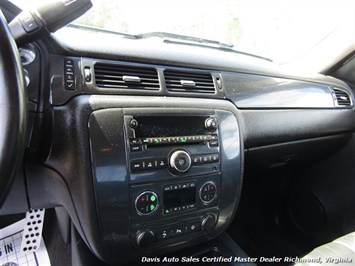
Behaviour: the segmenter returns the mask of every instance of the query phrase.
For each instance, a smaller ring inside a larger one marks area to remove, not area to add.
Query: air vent
[[[350,96],[349,93],[343,90],[337,88],[333,88],[335,89],[332,89],[333,96],[335,103],[336,107],[343,107],[352,106],[352,101]]]
[[[214,84],[212,77],[209,73],[194,72],[190,72],[170,70],[166,70],[164,71],[166,86],[169,91],[180,92],[206,93],[215,93],[215,89]]]
[[[156,69],[152,68],[142,67],[127,65],[105,64],[100,63],[95,65],[95,79],[97,87],[111,89],[131,89],[154,90],[159,90],[160,86],[158,76]]]

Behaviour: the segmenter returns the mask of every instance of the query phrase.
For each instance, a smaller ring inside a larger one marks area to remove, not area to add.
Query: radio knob
[[[210,214],[208,214],[208,215],[202,218],[201,226],[204,231],[209,232],[214,228],[216,221],[214,216]]]
[[[134,129],[138,127],[138,125],[139,125],[137,120],[135,119],[131,119],[129,123],[130,127]]]
[[[190,155],[186,152],[182,150],[178,150],[180,151],[175,151],[170,157],[169,164],[170,162],[170,170],[172,170],[174,172],[180,173],[184,173],[188,171],[190,169],[191,165],[191,159]]]
[[[150,246],[150,245],[154,243],[154,232],[148,229],[144,231],[139,231],[136,235],[135,239],[136,243],[137,246],[145,248]]]
[[[208,118],[205,121],[205,127],[208,131],[212,131],[211,132],[216,130],[218,126],[218,124],[216,118],[212,117]]]

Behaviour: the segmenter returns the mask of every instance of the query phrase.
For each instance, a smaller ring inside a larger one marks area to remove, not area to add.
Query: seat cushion
[[[300,260],[301,261],[295,265],[299,266],[314,265],[319,265],[319,259],[323,264],[338,265],[355,265],[355,232],[348,234],[337,239],[332,242],[328,243],[316,248]]]

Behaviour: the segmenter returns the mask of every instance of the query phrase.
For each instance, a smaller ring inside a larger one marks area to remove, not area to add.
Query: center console
[[[195,115],[187,114],[183,116],[173,115],[151,115],[147,116],[143,114],[125,115],[124,120],[126,134],[131,186],[131,237],[135,246],[139,247],[148,247],[161,246],[211,231],[215,226],[219,212],[218,207],[221,182],[221,170],[218,123],[217,117],[211,112],[204,115]]]
[[[201,108],[110,108],[93,111],[89,119],[89,131],[93,178],[102,243],[112,261],[122,261],[122,253],[138,256],[153,256],[194,245],[216,237],[225,231],[234,216],[241,187],[241,149],[239,128],[235,115],[230,110]],[[118,248],[122,251],[119,260],[117,253]]]

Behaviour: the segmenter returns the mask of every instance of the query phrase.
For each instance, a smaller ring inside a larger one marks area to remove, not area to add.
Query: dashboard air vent
[[[215,93],[215,88],[214,83],[212,77],[209,73],[193,72],[189,72],[173,70],[165,70],[164,73],[166,85],[168,91],[179,92],[207,93]]]
[[[343,107],[352,106],[352,102],[351,97],[348,92],[345,91],[337,88],[333,88],[335,89],[332,89],[333,96],[335,103],[336,107]]]
[[[158,75],[156,69],[152,68],[127,65],[105,64],[99,63],[95,65],[95,79],[97,87],[110,89],[134,89],[155,90],[159,90],[160,87]]]

